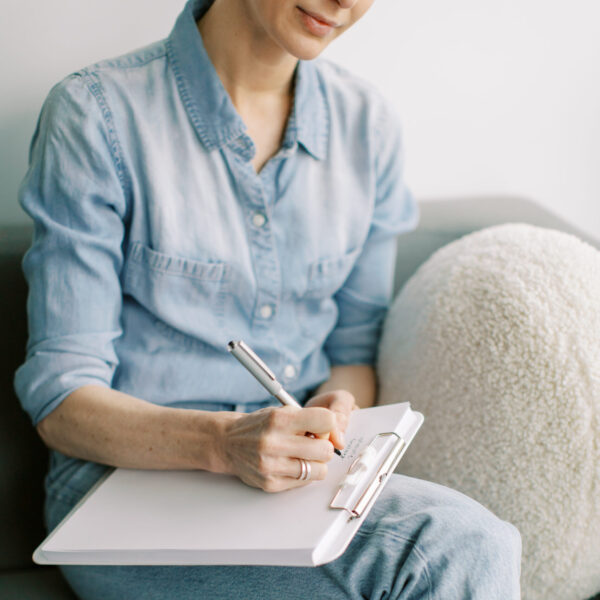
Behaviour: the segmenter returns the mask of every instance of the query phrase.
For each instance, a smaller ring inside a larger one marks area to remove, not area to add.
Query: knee
[[[504,521],[485,509],[483,509],[487,514],[484,516],[479,516],[473,525],[474,530],[471,534],[476,542],[480,542],[480,552],[483,552],[489,563],[496,564],[505,563],[507,567],[512,566],[520,566],[521,554],[521,537],[517,528],[510,523]]]
[[[444,538],[449,560],[461,557],[467,569],[476,572],[500,573],[518,580],[520,573],[521,551],[521,537],[516,527],[509,523],[500,519],[484,507],[470,500],[451,507],[440,508],[438,528],[445,532]]]
[[[439,485],[426,482],[419,482],[423,488],[422,495],[429,497],[430,515],[432,523],[438,535],[442,532],[450,545],[464,548],[483,549],[491,555],[499,555],[520,558],[521,552],[521,537],[516,527],[501,519],[475,500],[455,490]],[[423,506],[428,504],[423,500]]]
[[[378,523],[402,528],[401,533],[413,542],[415,547],[423,558],[431,580],[431,585],[439,597],[457,597],[473,599],[498,600],[516,599],[520,597],[519,585],[521,554],[521,541],[519,532],[514,526],[500,519],[476,501],[455,490],[428,482],[407,478],[399,478],[379,508]],[[398,523],[392,520],[392,515],[402,515]],[[456,590],[461,590],[457,596]]]
[[[431,540],[436,539],[435,549],[430,545],[429,561],[430,571],[433,575],[433,587],[438,589],[441,598],[448,585],[459,594],[454,597],[482,600],[516,600],[520,598],[520,583],[521,543],[520,534],[514,526],[498,518],[483,507],[470,502],[466,502],[460,506],[441,508],[436,511],[437,527],[433,527]]]

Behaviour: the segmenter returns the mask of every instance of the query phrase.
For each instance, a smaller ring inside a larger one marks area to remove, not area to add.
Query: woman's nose
[[[348,9],[352,8],[359,0],[334,0],[341,8]]]

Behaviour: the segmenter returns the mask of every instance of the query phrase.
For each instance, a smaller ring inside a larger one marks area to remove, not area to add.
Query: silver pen
[[[302,408],[298,401],[284,389],[282,385],[277,379],[275,375],[269,368],[247,344],[241,341],[230,341],[228,344],[228,350],[257,380],[268,392],[276,398],[284,405]],[[334,452],[341,457],[341,451],[334,447]],[[308,435],[315,437],[312,433]]]
[[[228,350],[258,381],[268,392],[279,400],[283,405],[294,406],[298,408],[302,408],[296,399],[283,388],[282,384],[278,382],[275,375],[247,344],[241,341],[230,341],[228,344]]]

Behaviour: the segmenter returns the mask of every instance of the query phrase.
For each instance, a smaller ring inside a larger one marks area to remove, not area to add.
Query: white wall
[[[0,0],[0,133],[0,224],[28,222],[28,217],[21,211],[16,199],[19,184],[26,170],[29,142],[34,130],[41,105],[52,85],[73,71],[104,58],[115,56],[164,37],[169,33],[177,16],[184,4],[184,0]]]
[[[593,235],[600,236],[600,2],[595,0],[377,0],[369,15],[328,50],[327,55],[373,81],[398,107],[404,121],[408,180],[419,198],[467,194],[504,193],[527,196],[547,206]],[[25,169],[27,146],[41,102],[52,84],[74,69],[107,56],[115,55],[166,35],[184,2],[161,0],[55,0],[48,2],[3,0],[0,40],[2,93],[0,97],[0,222],[19,222],[23,220],[15,201],[17,185]]]
[[[409,181],[418,197],[489,193],[506,193],[529,196],[600,238],[600,2],[593,0],[376,0],[372,12],[329,51],[330,56],[347,64],[376,83],[398,105],[404,123]]]

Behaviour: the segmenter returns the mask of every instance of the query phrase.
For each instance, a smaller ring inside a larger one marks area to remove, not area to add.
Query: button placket
[[[276,315],[279,304],[281,277],[278,253],[271,226],[268,204],[268,190],[270,186],[256,173],[246,176],[245,184],[243,188],[246,192],[245,198],[247,199],[246,218],[248,237],[256,281],[256,293],[253,317],[253,325],[265,327],[270,323]]]
[[[274,191],[273,178],[275,177],[274,164],[268,163],[258,175],[249,161],[241,161],[240,148],[231,148],[236,155],[230,163],[233,175],[237,178],[240,199],[245,205],[245,220],[248,243],[256,284],[251,326],[264,329],[268,329],[278,311],[281,291],[281,269],[276,242],[271,226],[271,218],[269,209]]]

